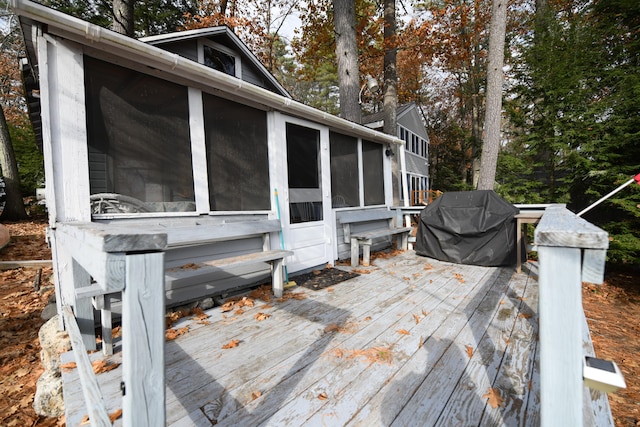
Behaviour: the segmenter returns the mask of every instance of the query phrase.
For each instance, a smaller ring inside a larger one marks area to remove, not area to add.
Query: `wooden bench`
[[[273,290],[276,297],[282,297],[284,286],[283,264],[285,258],[293,254],[290,250],[271,250],[270,234],[280,232],[281,226],[279,220],[257,220],[222,223],[213,223],[210,218],[200,220],[186,219],[182,221],[170,221],[166,224],[143,222],[132,222],[137,230],[143,230],[147,234],[166,235],[166,244],[163,248],[163,252],[192,247],[197,251],[199,247],[216,243],[224,244],[245,239],[261,238],[263,242],[259,251],[250,248],[238,249],[242,244],[234,246],[233,251],[204,260],[202,256],[187,260],[180,265],[165,267],[163,292],[179,287],[196,286],[200,283],[214,280],[215,276],[225,269],[263,263],[270,264]],[[76,299],[93,298],[94,307],[100,310],[102,319],[103,347],[105,354],[112,354],[111,324],[112,326],[111,299],[114,289],[99,283],[95,283],[89,286],[80,287],[75,290]],[[134,226],[126,223],[101,224],[100,227],[106,229],[111,225],[115,228],[126,229]],[[126,252],[126,247],[122,246],[121,251]],[[109,288],[111,292],[104,291]]]
[[[351,250],[351,267],[357,267],[359,263],[359,249],[362,244],[363,250],[363,266],[369,266],[371,246],[375,238],[397,236],[397,247],[402,250],[406,250],[408,245],[408,237],[411,227],[398,227],[394,224],[395,212],[389,210],[377,209],[341,212],[337,220],[343,225],[344,239],[345,243],[350,244]],[[379,222],[386,221],[386,226],[383,228],[378,228],[370,230],[353,232],[351,227],[356,224]]]
[[[196,282],[201,282],[213,277],[222,269],[261,263],[267,263],[271,265],[273,291],[276,297],[282,297],[283,289],[283,260],[294,253],[290,251],[270,249],[270,234],[280,232],[281,228],[279,220],[260,220],[258,221],[250,221],[234,222],[225,224],[209,225],[200,228],[194,227],[176,228],[168,232],[168,250],[190,246],[198,246],[218,242],[229,242],[233,240],[242,240],[257,236],[262,237],[262,250],[232,255],[224,255],[220,258],[215,258],[186,263],[181,266],[169,268],[165,271],[165,284],[167,289],[175,288],[189,285]]]

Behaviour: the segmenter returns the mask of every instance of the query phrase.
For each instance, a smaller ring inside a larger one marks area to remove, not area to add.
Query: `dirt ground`
[[[45,322],[39,317],[53,292],[49,284],[51,268],[42,269],[39,290],[34,290],[34,281],[39,274],[37,268],[20,268],[0,272],[0,426],[64,426],[64,418],[44,418],[36,415],[32,407],[36,386],[36,382],[42,371],[39,359],[38,329]],[[583,304],[598,357],[615,361],[623,372],[627,383],[627,389],[608,395],[617,427],[640,427],[640,306],[640,281],[637,273],[621,272],[609,272],[604,285],[599,286],[588,284],[583,285]],[[12,239],[10,243],[0,251],[0,261],[50,259],[51,255],[44,238],[46,225],[44,220],[3,225],[9,229]]]

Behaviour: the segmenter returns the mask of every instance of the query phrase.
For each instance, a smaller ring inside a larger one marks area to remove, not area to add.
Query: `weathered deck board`
[[[377,259],[369,273],[334,286],[332,290],[311,291],[301,288],[293,290],[307,295],[307,299],[263,302],[257,300],[254,307],[245,307],[243,314],[222,313],[219,307],[207,311],[209,325],[182,318],[174,327],[189,326],[189,332],[165,344],[166,400],[167,426],[214,426],[201,409],[207,405],[217,413],[217,425],[311,426],[330,425],[376,426],[397,425],[538,425],[539,415],[539,376],[537,345],[537,270],[529,264],[522,274],[515,274],[512,268],[493,268],[449,264],[406,253],[390,259]],[[63,373],[68,425],[77,425],[85,412],[74,371]],[[110,413],[123,405],[120,390],[121,368],[97,376]],[[391,362],[369,361],[360,353],[375,348],[391,356]],[[485,396],[490,387],[497,389],[504,400],[503,407],[491,408]],[[241,340],[237,348],[224,350],[220,347],[233,339]],[[111,361],[121,361],[118,340]],[[253,317],[260,312],[272,316],[261,322]],[[100,353],[93,353],[90,360],[103,358]],[[67,353],[62,362],[72,358]]]

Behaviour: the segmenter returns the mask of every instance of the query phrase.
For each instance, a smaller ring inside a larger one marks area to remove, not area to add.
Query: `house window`
[[[161,212],[174,211],[195,211],[195,201],[192,169],[187,88],[158,78],[89,57],[84,56],[86,112],[89,160],[90,192],[115,194],[113,200],[104,197],[101,205],[92,204],[93,213],[105,213],[151,211]]]
[[[269,178],[266,112],[208,94],[203,94],[203,103],[205,123],[206,150],[209,181],[210,207],[212,211],[237,211],[270,210],[270,189]]]
[[[363,171],[364,195],[364,206],[377,205],[385,204],[384,191],[383,158],[383,148],[381,144],[363,140],[362,145]]]
[[[198,54],[199,58],[199,62],[209,67],[235,77],[240,78],[242,77],[241,68],[241,62],[240,58],[235,52],[228,48],[217,43],[205,40],[200,42]]]
[[[359,184],[358,161],[358,142],[356,138],[344,135],[334,132],[330,132],[331,179],[332,193],[332,207],[334,208],[359,206]]]

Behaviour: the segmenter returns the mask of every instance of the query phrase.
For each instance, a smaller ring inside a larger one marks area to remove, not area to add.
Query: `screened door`
[[[328,130],[296,119],[284,118],[283,128],[285,132],[287,165],[286,170],[286,181],[288,192],[286,203],[288,216],[287,233],[287,249],[295,251],[295,255],[288,260],[289,271],[297,271],[331,262],[333,253],[329,222],[331,205],[328,148]]]

